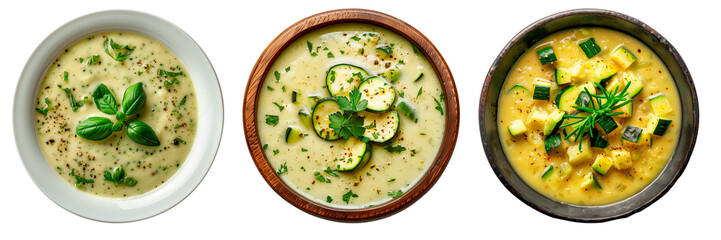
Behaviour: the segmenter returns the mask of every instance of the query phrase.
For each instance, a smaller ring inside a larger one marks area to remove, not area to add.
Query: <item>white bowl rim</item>
[[[210,61],[197,43],[184,31],[170,22],[155,16],[141,12],[125,10],[110,10],[88,14],[75,19],[58,28],[42,41],[30,57],[21,74],[15,93],[13,116],[14,134],[18,151],[26,170],[39,189],[56,204],[72,213],[88,219],[105,222],[127,222],[145,219],[159,214],[173,207],[186,198],[201,182],[209,170],[217,153],[222,135],[224,112],[223,100],[219,82]],[[157,188],[141,195],[127,198],[114,198],[98,197],[78,190],[61,179],[49,165],[42,154],[35,134],[34,115],[34,107],[38,88],[47,69],[54,59],[68,46],[85,36],[108,31],[129,31],[145,35],[161,42],[178,56],[183,62],[193,78],[198,100],[198,117],[195,141],[186,160],[174,176]]]

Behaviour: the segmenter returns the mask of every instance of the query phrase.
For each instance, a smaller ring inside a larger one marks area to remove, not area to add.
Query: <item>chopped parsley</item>
[[[338,178],[339,176],[338,174],[333,171],[330,167],[328,167],[323,171],[327,174],[334,177]]]
[[[442,107],[439,101],[434,97],[433,96],[434,102],[435,100],[437,106],[434,108],[436,109],[442,114],[440,115],[444,115],[444,112]]]
[[[264,144],[262,147],[263,149],[267,149],[268,148],[268,144]]]
[[[390,196],[394,199],[402,195],[404,193],[400,190],[396,191],[398,192],[394,191],[390,191],[386,194],[388,194],[388,196]]]
[[[286,69],[285,67],[285,72],[289,72],[291,69],[291,68],[289,65]]]
[[[393,182],[397,179],[394,178],[392,179],[388,179],[387,182]]]
[[[36,108],[35,111],[38,112],[38,113],[46,116],[50,108],[51,104],[50,100],[46,97],[45,96],[44,100],[46,104],[47,105],[45,109],[42,109]]]
[[[326,202],[331,203],[333,200],[331,196],[329,195],[328,194],[326,201]]]
[[[406,150],[406,148],[401,145],[397,145],[393,146],[391,145],[387,145],[383,148],[389,152],[393,153],[394,152],[402,152]]]
[[[283,111],[285,107],[284,107],[276,102],[271,102],[278,107],[280,111]]]
[[[328,52],[327,55],[328,58],[334,58],[334,54],[333,56],[332,52]]]
[[[423,88],[421,87],[418,92],[416,98],[418,98],[422,93]]]
[[[279,117],[276,115],[270,115],[266,114],[266,124],[270,125],[275,126],[277,125],[279,121]]]
[[[358,195],[353,193],[352,190],[349,190],[349,192],[345,193],[342,198],[344,202],[349,203],[351,197],[356,198],[358,197]]]
[[[276,82],[280,82],[280,72],[276,71],[275,70],[274,75],[276,79]]]
[[[267,86],[267,90],[269,91],[273,91],[275,89],[269,86]]]
[[[287,173],[288,171],[286,163],[282,163],[284,164],[281,164],[280,168],[275,172],[279,175],[280,175],[284,173]]]
[[[273,151],[274,155],[276,155],[280,152],[278,151],[280,150],[276,149],[274,150]]]
[[[307,152],[308,150],[304,148],[301,148],[302,153],[303,152]]]

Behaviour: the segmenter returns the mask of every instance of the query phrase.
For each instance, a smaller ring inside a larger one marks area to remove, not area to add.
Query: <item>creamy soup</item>
[[[171,178],[183,163],[189,152],[194,140],[197,118],[197,105],[194,87],[190,74],[182,63],[169,49],[159,42],[146,36],[128,32],[106,32],[84,38],[65,49],[48,69],[38,92],[35,116],[38,142],[47,161],[62,179],[82,191],[95,195],[107,197],[127,197],[144,193],[156,188]]]
[[[602,28],[578,28],[557,32],[540,41],[525,52],[517,61],[505,81],[498,104],[498,120],[499,134],[507,157],[516,172],[529,185],[538,192],[556,201],[579,205],[601,205],[620,201],[637,193],[654,180],[664,168],[675,149],[680,130],[678,125],[681,121],[681,107],[678,93],[673,80],[665,65],[653,51],[633,37],[616,31]],[[596,82],[610,93],[608,98]],[[584,133],[581,140],[577,140],[579,131]],[[596,114],[590,112],[602,110],[608,111]],[[578,108],[585,106],[586,110]]]
[[[440,82],[429,62],[409,41],[383,28],[362,24],[336,24],[310,32],[288,46],[274,63],[264,82],[258,99],[257,116],[260,139],[269,162],[283,180],[292,188],[306,197],[319,203],[338,208],[361,208],[380,204],[400,196],[416,183],[436,157],[445,131],[445,102]],[[349,107],[340,111],[339,107]]]

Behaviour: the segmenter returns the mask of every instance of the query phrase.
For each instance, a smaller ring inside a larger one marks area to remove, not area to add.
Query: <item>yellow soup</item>
[[[601,205],[623,200],[640,191],[656,178],[674,152],[680,131],[681,109],[678,93],[673,80],[666,67],[654,52],[638,40],[625,34],[604,28],[582,28],[560,31],[547,37],[530,48],[517,61],[505,81],[498,103],[498,125],[500,138],[507,157],[514,169],[525,182],[541,194],[560,202],[581,205]],[[600,83],[616,100],[614,106],[621,106],[613,110],[604,98],[587,95],[605,96],[604,91],[593,83]],[[606,113],[595,114],[597,121],[591,121],[591,112],[576,108],[584,105],[594,110],[607,109]],[[576,140],[577,132],[585,132],[581,142]],[[543,94],[546,86],[550,87],[550,92]],[[549,55],[549,46],[555,57]],[[545,56],[548,63],[541,64]],[[630,99],[628,104],[620,105]],[[622,97],[624,88],[626,95]]]
[[[260,140],[270,164],[289,186],[308,198],[325,205],[341,208],[362,208],[386,202],[401,195],[413,186],[425,172],[437,155],[445,130],[444,101],[440,82],[432,67],[422,54],[417,52],[409,41],[385,29],[365,24],[338,24],[319,29],[305,35],[288,46],[274,63],[265,79],[258,99],[257,116]],[[331,91],[339,98],[354,100],[351,93],[354,88],[366,89],[358,91],[368,103],[366,109],[349,115],[363,118],[362,127],[369,143],[365,149],[361,138],[351,134],[347,141],[332,129],[331,114],[343,119],[342,111],[324,104],[335,104]],[[410,116],[398,104],[407,106],[415,114]],[[347,168],[354,160],[363,161],[354,168]],[[374,83],[373,88],[363,88],[364,83]],[[399,123],[397,129],[390,127],[391,123]],[[390,138],[384,143],[372,142]],[[308,119],[309,115],[317,115],[316,119]],[[369,159],[354,159],[364,155]],[[371,108],[377,109],[377,113],[369,112]],[[358,150],[355,154],[347,150]],[[313,129],[316,124],[320,131]],[[381,106],[390,106],[387,110]]]
[[[83,38],[63,51],[48,69],[38,92],[35,119],[38,140],[44,155],[50,165],[65,181],[90,194],[108,197],[126,197],[145,193],[161,185],[174,174],[185,160],[194,141],[197,117],[197,106],[194,86],[189,73],[181,61],[167,48],[156,40],[131,32],[106,32]]]

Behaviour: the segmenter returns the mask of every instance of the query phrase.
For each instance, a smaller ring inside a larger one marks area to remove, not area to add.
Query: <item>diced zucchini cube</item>
[[[378,74],[385,79],[390,82],[394,82],[398,80],[400,77],[400,71],[397,69],[389,69],[388,71]]]
[[[531,112],[526,122],[528,124],[530,124],[535,121],[536,122],[538,122],[544,125],[548,115],[548,114],[543,110],[539,108],[534,108]]]
[[[300,109],[298,113],[299,118],[300,122],[304,125],[309,129],[313,129],[311,121],[311,114],[308,110],[304,109]]]
[[[556,171],[554,171],[554,166],[551,164],[544,170],[542,176],[540,177],[544,180],[548,180],[552,175],[555,175]]]
[[[653,111],[656,116],[662,116],[673,111],[670,103],[664,93],[658,93],[649,97],[649,102],[651,103]]]
[[[589,70],[588,75],[589,79],[598,83],[602,85],[607,81],[611,79],[617,72],[614,66],[610,61],[603,59],[594,59],[587,62]]]
[[[300,128],[293,126],[289,126],[291,127],[287,127],[285,134],[285,139],[286,143],[291,144],[295,143],[302,139],[305,135],[302,132]]]
[[[546,152],[550,152],[553,149],[563,144],[563,141],[559,133],[549,137],[544,140],[544,147],[546,151]]]
[[[594,38],[590,38],[580,43],[579,44],[580,47],[589,59],[601,52],[601,48],[597,45]]]
[[[619,47],[611,53],[611,59],[615,62],[623,68],[621,69],[625,69],[627,68],[636,61],[636,57],[629,51],[623,47]]]
[[[643,84],[640,79],[636,77],[633,73],[627,72],[623,72],[622,77],[623,81],[625,85],[630,85],[627,90],[627,92],[631,98],[632,98],[641,92],[641,90],[644,88]]]
[[[296,103],[299,95],[299,92],[295,90],[293,91],[292,92],[291,97],[291,101],[292,103]]]
[[[625,150],[612,150],[610,154],[612,159],[613,165],[616,169],[621,170],[626,169],[632,166],[632,160],[630,152],[629,152]]]
[[[567,154],[569,158],[568,162],[573,163],[578,163],[582,162],[587,161],[593,158],[593,154],[591,148],[590,149],[590,144],[588,139],[583,139],[581,143],[581,147],[580,151],[578,145],[573,145],[567,149]]]
[[[522,120],[516,120],[511,122],[508,128],[509,131],[512,136],[517,136],[525,132],[526,132],[527,129],[525,125]]]
[[[592,165],[592,169],[593,169],[597,172],[603,175],[605,175],[610,168],[613,164],[612,160],[610,158],[603,154],[598,154],[600,155],[597,155],[596,159]]]
[[[592,187],[596,189],[602,189],[602,188],[598,180],[592,172],[588,172],[583,178],[583,180],[581,183],[581,187],[583,188],[587,188]]]
[[[566,178],[570,175],[573,170],[573,168],[569,163],[565,162],[559,165],[559,175],[560,177],[565,179]]]
[[[558,128],[560,126],[564,116],[564,112],[557,109],[555,109],[546,119],[544,127],[544,136],[548,136],[554,133]]]
[[[561,85],[567,84],[572,82],[572,73],[570,68],[556,68],[555,73],[556,84]]]
[[[596,124],[597,122],[598,127],[602,130],[607,134],[611,133],[612,132],[616,129],[617,129],[618,125],[612,117],[608,116],[604,116],[600,118],[598,118]]]
[[[538,100],[543,100],[548,101],[550,100],[550,96],[552,84],[550,81],[543,79],[536,79],[534,82],[534,86],[533,99]]]
[[[633,143],[638,143],[640,138],[643,131],[643,129],[641,128],[630,125],[628,125],[622,134],[622,139]]]
[[[650,121],[649,124],[648,128],[652,134],[659,136],[663,136],[667,130],[671,125],[671,120],[661,118],[654,116],[652,116]]]
[[[539,55],[539,61],[540,59],[542,65],[544,65],[553,62],[557,60],[556,56],[551,46],[548,46],[537,51],[538,57]]]

